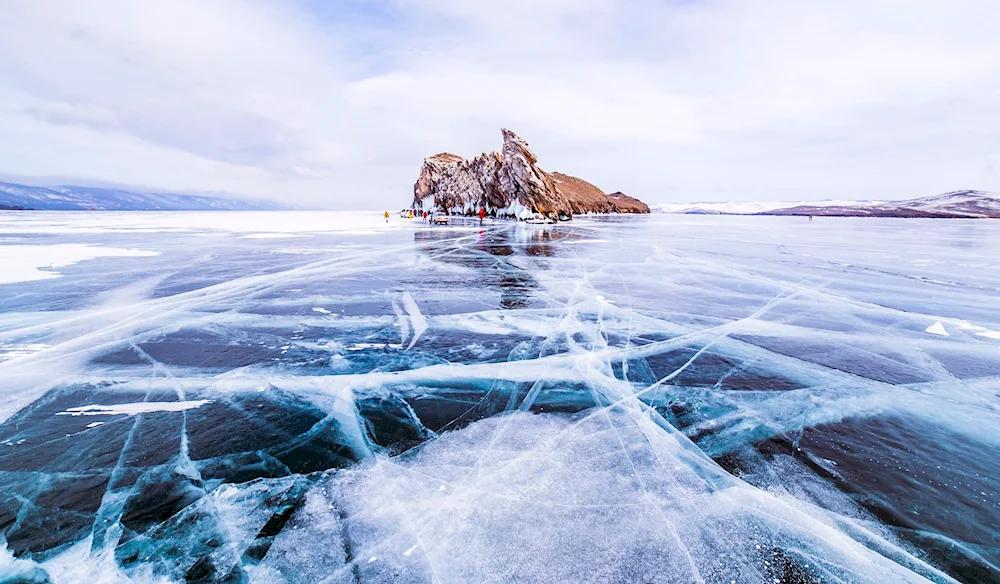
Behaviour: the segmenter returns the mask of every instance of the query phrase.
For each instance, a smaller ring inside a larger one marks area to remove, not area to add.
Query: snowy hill
[[[0,182],[0,207],[14,208],[19,207],[38,210],[107,210],[111,211],[158,210],[275,210],[283,208],[272,203],[167,193],[155,193],[103,188],[72,186],[37,187],[11,183]]]
[[[828,207],[837,206],[867,204],[880,204],[882,201],[863,201],[825,200],[806,202],[772,201],[768,202],[760,201],[747,202],[737,201],[714,202],[672,203],[663,203],[651,206],[654,211],[672,214],[730,214],[749,215],[767,212],[772,210],[807,205]]]
[[[973,218],[1000,218],[1000,194],[973,190],[962,190],[935,196],[901,201],[836,201],[832,200],[801,202],[731,202],[709,203],[668,203],[654,206],[654,210],[665,213],[698,214],[776,215],[855,216],[882,217]]]
[[[965,190],[951,192],[936,196],[895,203],[897,205],[929,212],[942,212],[975,216],[1000,217],[1000,193],[988,193],[983,191]]]

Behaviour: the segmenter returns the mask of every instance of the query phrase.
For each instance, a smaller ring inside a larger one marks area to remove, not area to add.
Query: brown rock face
[[[581,214],[589,212],[598,213],[650,213],[650,209],[646,204],[639,200],[619,192],[607,194],[594,185],[579,178],[557,172],[553,172],[548,174],[556,184],[557,190],[569,199],[573,212]]]
[[[650,213],[650,207],[640,200],[629,196],[619,191],[607,195],[614,203],[617,208],[617,213]]]
[[[491,215],[524,219],[539,214],[551,216],[571,217],[576,213],[649,213],[649,208],[640,201],[619,193],[608,195],[595,186],[578,178],[558,173],[548,173],[537,166],[537,159],[523,139],[507,129],[503,129],[503,146],[500,153],[486,153],[468,160],[453,154],[443,153],[426,158],[414,188],[413,207],[418,210],[437,211],[452,214],[474,215],[482,207]]]

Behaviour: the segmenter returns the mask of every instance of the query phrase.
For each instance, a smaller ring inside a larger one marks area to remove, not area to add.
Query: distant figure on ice
[[[813,220],[813,216],[812,215],[808,216],[809,223],[810,222],[814,221]]]
[[[390,222],[389,221],[390,215],[388,211],[385,211],[384,214],[384,218],[386,223]]]
[[[423,213],[423,219],[424,223],[427,223],[428,219],[428,211],[424,210]]]
[[[486,213],[484,208],[480,208],[478,215],[480,223],[480,227],[481,226],[483,225],[483,221]]]

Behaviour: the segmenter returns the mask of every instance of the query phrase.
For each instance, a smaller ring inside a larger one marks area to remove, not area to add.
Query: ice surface
[[[436,226],[368,213],[18,213],[0,214],[0,247],[30,248],[17,257],[42,257],[52,247],[156,251],[143,257],[95,257],[60,267],[61,277],[0,284],[0,576],[23,582],[972,582],[999,582],[1000,316],[1000,232],[987,221],[843,219],[810,223],[801,218],[687,216],[597,217],[551,226],[469,221]]]

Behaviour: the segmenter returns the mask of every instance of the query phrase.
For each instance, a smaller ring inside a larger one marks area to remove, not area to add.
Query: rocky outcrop
[[[560,173],[548,173],[537,166],[537,159],[523,139],[507,129],[503,129],[503,146],[500,152],[486,153],[468,160],[450,153],[437,154],[426,159],[414,188],[413,209],[458,214],[475,215],[481,207],[492,216],[524,219],[539,215],[568,218],[574,214],[593,213],[649,213],[649,208],[640,201],[619,192],[609,196],[595,186],[581,179]]]
[[[629,196],[619,191],[607,195],[614,203],[616,207],[616,212],[621,213],[650,213],[650,207],[640,200]]]

